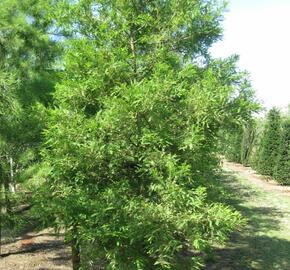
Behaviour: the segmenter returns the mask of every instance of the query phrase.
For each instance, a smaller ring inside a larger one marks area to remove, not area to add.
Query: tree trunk
[[[72,256],[72,262],[73,270],[79,270],[80,268],[80,248],[78,243],[77,242],[76,237],[75,239],[73,235],[73,238],[71,242]]]
[[[9,187],[11,192],[14,193],[15,193],[16,190],[15,189],[14,177],[13,164],[13,159],[11,156],[9,160],[10,166],[10,180]]]
[[[9,184],[9,180],[8,178],[4,176],[4,194],[5,208],[4,208],[6,213],[11,213],[11,209],[10,194]]]
[[[136,53],[135,42],[133,34],[133,31],[131,31],[130,40],[130,45],[133,58],[133,69],[136,76],[137,73],[137,58]]]

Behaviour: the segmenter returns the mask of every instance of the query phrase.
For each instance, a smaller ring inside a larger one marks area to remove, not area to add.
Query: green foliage
[[[47,23],[45,27],[40,23],[43,13],[40,8],[41,1],[29,0],[25,1],[13,0],[5,0],[1,2],[0,13],[1,36],[0,39],[0,65],[1,69],[0,76],[0,139],[6,141],[10,146],[11,151],[9,153],[16,163],[18,158],[23,152],[35,149],[35,154],[39,151],[37,148],[41,141],[41,133],[44,127],[45,119],[44,106],[47,106],[51,100],[51,93],[58,78],[56,72],[51,70],[53,65],[54,60],[60,51],[59,47],[56,42],[48,38],[47,30],[51,26]]]
[[[244,125],[243,129],[238,127],[231,132],[225,131],[221,132],[220,152],[224,154],[227,159],[233,161],[241,163],[247,166],[249,165],[256,169],[259,172],[271,176],[281,184],[289,184],[289,179],[290,175],[289,168],[289,160],[290,156],[289,151],[289,116],[287,115],[281,117],[280,113],[276,108],[270,110],[266,118],[248,122],[248,124]]]
[[[66,42],[65,64],[63,73],[54,95],[55,107],[50,110],[48,127],[45,132],[46,143],[42,153],[45,166],[49,167],[47,180],[40,196],[36,198],[50,224],[65,228],[67,241],[76,240],[86,261],[98,262],[105,269],[200,269],[202,261],[202,254],[214,243],[224,241],[229,233],[241,224],[241,215],[224,205],[211,202],[206,196],[207,176],[218,167],[217,149],[218,131],[223,127],[246,120],[257,107],[246,74],[236,71],[236,56],[223,60],[213,60],[208,56],[207,49],[221,34],[220,21],[223,8],[212,1],[119,1],[56,1],[56,6],[51,11],[56,20],[56,25],[71,37]],[[93,248],[96,252],[88,252],[87,248]],[[198,63],[197,58],[203,59],[203,64]]]
[[[230,130],[223,130],[220,134],[220,151],[225,157],[227,159],[230,161],[241,163],[241,151],[243,143],[243,128],[240,126],[235,126]]]
[[[266,175],[273,176],[274,170],[277,160],[280,146],[281,142],[281,135],[282,131],[281,126],[281,116],[279,111],[275,108],[272,108],[267,115],[266,122],[263,132],[261,136],[261,139],[258,151],[258,159],[257,168],[258,172]]]
[[[246,166],[250,165],[252,160],[253,153],[253,149],[255,146],[257,139],[257,124],[255,121],[251,121],[246,125],[244,126],[243,131],[243,135],[241,147],[241,163]]]
[[[33,185],[28,185],[29,180],[37,177],[37,170],[40,159],[40,145],[43,139],[42,134],[45,125],[46,113],[45,107],[49,105],[52,99],[51,93],[59,76],[53,69],[55,60],[61,51],[60,47],[57,42],[49,38],[48,31],[51,27],[51,23],[45,22],[43,18],[45,11],[40,7],[45,1],[31,0],[2,0],[0,8],[0,94],[0,165],[1,169],[0,186],[1,194],[0,198],[1,204],[2,228],[11,230],[22,226],[26,222],[16,213],[20,206],[31,203],[31,198],[27,198],[28,191],[34,191]]]
[[[274,177],[279,183],[284,184],[290,184],[290,119],[286,119],[284,123],[283,124],[283,128],[281,144],[279,149],[276,166],[275,165],[274,172]]]
[[[220,24],[225,5],[214,0],[183,1],[171,0],[166,1],[84,0],[76,1],[64,0],[4,0],[0,8],[0,24],[1,28],[0,45],[0,121],[0,143],[1,186],[7,195],[4,207],[11,212],[10,206],[30,201],[34,203],[33,216],[41,219],[47,225],[66,229],[66,240],[80,247],[83,267],[89,268],[92,262],[104,269],[128,270],[177,269],[201,269],[204,254],[216,243],[223,243],[229,234],[243,223],[240,214],[223,204],[214,201],[206,195],[213,194],[209,178],[218,168],[218,135],[220,130],[239,125],[251,119],[251,114],[258,109],[246,73],[238,71],[236,67],[237,56],[215,60],[208,54],[208,48],[221,37],[222,31]],[[9,184],[19,184],[16,200],[9,194]],[[26,191],[33,191],[33,197],[22,200]],[[15,173],[13,177],[7,173],[11,170]],[[13,165],[7,162],[13,158]],[[244,152],[242,159],[248,158]]]

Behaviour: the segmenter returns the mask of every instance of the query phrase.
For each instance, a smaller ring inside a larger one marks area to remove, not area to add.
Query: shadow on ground
[[[20,249],[19,243],[18,243],[11,247],[14,249],[0,255],[0,262],[3,258],[5,266],[5,258],[9,270],[15,269],[16,265],[21,264],[21,269],[53,270],[54,269],[70,269],[70,264],[71,256],[70,252],[64,242],[62,238],[56,238],[56,236],[61,236],[50,233],[41,233],[31,236],[25,236],[24,239],[33,240],[31,243],[22,245]],[[1,268],[1,261],[0,263],[0,269],[7,269],[5,267]],[[45,238],[36,238],[40,236]],[[40,241],[38,242],[32,242],[34,241]]]
[[[290,242],[285,239],[280,238],[269,235],[269,231],[277,231],[281,230],[280,220],[285,214],[278,209],[265,202],[260,207],[259,202],[255,203],[244,203],[250,200],[261,200],[259,193],[260,192],[246,187],[240,184],[235,178],[234,173],[226,173],[221,177],[223,189],[223,194],[227,194],[226,198],[226,202],[234,207],[244,215],[248,220],[247,227],[240,232],[233,234],[230,240],[227,244],[225,248],[220,248],[215,251],[215,257],[213,261],[207,263],[206,270],[245,270],[249,269],[266,270],[290,270]],[[255,207],[247,205],[257,205]]]

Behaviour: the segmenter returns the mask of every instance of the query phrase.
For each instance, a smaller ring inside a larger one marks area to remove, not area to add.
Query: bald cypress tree
[[[207,180],[205,176],[217,168],[218,161],[217,146],[218,132],[220,128],[248,118],[256,107],[252,90],[245,75],[236,70],[235,57],[223,60],[211,59],[208,52],[210,45],[219,38],[222,32],[220,24],[224,7],[215,1],[200,0],[192,1],[169,0],[163,1],[123,0],[93,1],[62,1],[55,1],[52,12],[58,26],[71,36],[66,42],[63,76],[54,95],[55,107],[51,110],[48,127],[45,132],[46,142],[43,152],[44,161],[51,168],[46,183],[48,192],[42,197],[48,199],[44,205],[53,210],[54,225],[66,228],[66,238],[72,243],[74,270],[89,261],[103,265],[103,269],[126,270],[197,269],[201,267],[201,258],[198,254],[217,242],[223,242],[227,235],[240,224],[240,215],[226,206],[208,200],[206,194]]]

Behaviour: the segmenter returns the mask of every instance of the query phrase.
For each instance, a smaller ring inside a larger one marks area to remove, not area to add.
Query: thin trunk
[[[11,156],[9,160],[10,162],[10,180],[9,187],[12,193],[15,193],[14,177],[13,164],[13,159]]]
[[[5,207],[4,207],[6,211],[6,213],[11,213],[11,209],[10,194],[9,184],[9,180],[6,176],[4,179],[4,197]]]
[[[131,50],[133,57],[133,66],[134,72],[136,75],[137,71],[137,59],[136,55],[135,42],[133,36],[133,34],[131,34],[130,40],[130,44]]]
[[[76,234],[76,229],[74,229],[73,232],[73,237],[71,242],[72,258],[72,262],[73,270],[79,270],[81,265],[80,254],[80,247],[78,241],[77,243]]]

